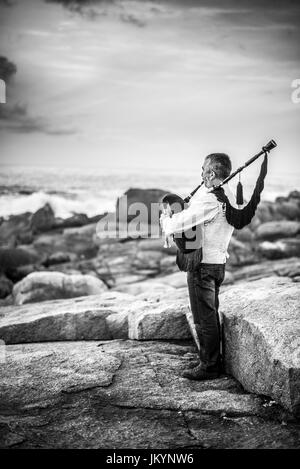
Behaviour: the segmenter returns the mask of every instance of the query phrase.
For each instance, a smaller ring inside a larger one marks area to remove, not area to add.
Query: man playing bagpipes
[[[227,249],[234,229],[240,229],[250,223],[254,215],[260,200],[260,195],[264,187],[264,179],[267,172],[268,152],[277,145],[272,139],[262,150],[231,175],[231,162],[229,156],[223,153],[214,153],[207,156],[204,161],[202,169],[202,183],[184,200],[175,194],[167,194],[162,201],[163,205],[169,204],[169,210],[163,212],[160,218],[160,223],[166,238],[166,247],[170,246],[170,236],[178,247],[176,263],[180,270],[187,272],[187,280],[191,309],[194,323],[195,339],[199,346],[199,362],[192,364],[191,368],[184,371],[183,376],[190,379],[201,380],[218,378],[222,370],[222,359],[220,351],[221,334],[218,310],[219,306],[219,290],[225,275],[225,266],[228,255]],[[237,202],[227,182],[263,154],[265,155],[253,194],[247,205],[240,208],[243,204],[242,184],[239,182],[237,190]]]

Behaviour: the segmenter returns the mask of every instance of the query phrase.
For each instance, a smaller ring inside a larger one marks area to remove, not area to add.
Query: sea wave
[[[101,197],[84,193],[70,197],[70,196],[63,196],[55,194],[50,194],[42,191],[38,191],[29,195],[12,194],[0,196],[0,217],[7,218],[11,215],[15,215],[30,212],[34,213],[36,211],[47,203],[51,206],[56,217],[59,217],[64,219],[71,216],[75,213],[84,213],[90,217],[109,211],[114,211],[116,199],[108,197]]]

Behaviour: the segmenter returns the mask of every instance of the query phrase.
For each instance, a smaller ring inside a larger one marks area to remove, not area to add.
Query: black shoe
[[[192,369],[198,366],[199,366],[200,362],[199,358],[198,360],[194,360],[187,364],[187,369]]]
[[[198,365],[198,366],[191,370],[185,370],[182,375],[185,379],[186,378],[193,380],[197,380],[201,381],[206,380],[217,379],[220,375],[219,371],[217,369],[208,371],[203,369],[201,365]]]

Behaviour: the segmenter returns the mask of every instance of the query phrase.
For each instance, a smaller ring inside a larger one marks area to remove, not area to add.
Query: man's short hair
[[[212,167],[215,173],[217,178],[223,180],[229,176],[231,172],[232,168],[232,166],[230,158],[227,154],[223,153],[214,153],[207,155],[205,159],[210,159],[209,163]]]

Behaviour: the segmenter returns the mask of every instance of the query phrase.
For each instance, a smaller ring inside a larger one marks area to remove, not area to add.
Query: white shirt
[[[218,201],[215,195],[203,185],[191,199],[190,204],[188,208],[172,216],[162,220],[162,229],[166,236],[173,234],[185,232],[194,226],[197,226],[197,246],[202,245],[203,253],[202,263],[224,264],[229,256],[227,251],[230,240],[234,230],[232,226],[228,224],[225,214],[225,205]],[[225,193],[233,207],[237,207],[234,195],[227,183],[223,187]],[[196,248],[192,244],[191,242],[190,248]]]

